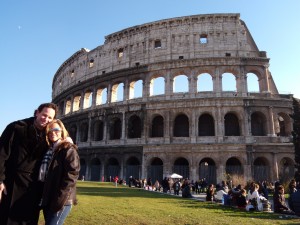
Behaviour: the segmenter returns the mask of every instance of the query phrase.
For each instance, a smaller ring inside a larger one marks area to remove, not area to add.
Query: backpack
[[[178,191],[180,189],[180,185],[177,181],[175,184],[174,190]]]

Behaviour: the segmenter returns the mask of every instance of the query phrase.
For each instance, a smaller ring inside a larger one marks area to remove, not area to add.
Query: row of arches
[[[164,177],[164,169],[166,169],[162,159],[158,157],[154,157],[149,160],[149,164],[143,166],[138,158],[134,157],[128,158],[123,167],[117,158],[111,157],[105,163],[101,162],[99,158],[93,158],[88,165],[85,159],[81,159],[81,170],[80,172],[81,176],[89,177],[89,180],[93,181],[108,180],[113,177],[118,176],[124,179],[128,179],[130,176],[141,179],[145,178],[144,176],[150,177],[153,181],[157,180],[161,181]],[[218,165],[211,157],[205,157],[199,162],[197,170],[197,177],[194,179],[200,179],[205,178],[210,183],[217,183],[217,177],[220,177],[219,171],[221,165]],[[258,157],[253,161],[252,170],[252,178],[257,181],[271,180],[271,172],[270,168],[272,163],[268,161],[265,157]],[[245,169],[239,158],[235,157],[230,157],[225,162],[224,166],[225,170],[224,172],[233,176],[244,177]],[[190,178],[191,164],[185,157],[177,157],[171,165],[172,172],[182,175],[185,178]],[[294,177],[294,168],[292,159],[285,157],[279,163],[279,177],[282,179],[288,179]],[[146,174],[143,174],[142,167],[146,168]]]
[[[183,74],[175,75],[169,80],[165,77],[157,74],[152,76],[148,82],[145,80],[137,78],[131,81],[121,82],[123,81],[116,81],[112,84],[103,82],[101,86],[88,89],[81,93],[77,93],[72,96],[66,98],[66,100],[60,104],[61,114],[64,115],[83,109],[87,109],[93,106],[97,106],[106,104],[145,97],[149,97],[169,94],[170,95],[178,93],[182,93],[229,92],[238,93],[257,92],[261,92],[263,88],[263,79],[258,75],[254,73],[249,73],[245,75],[244,82],[239,76],[232,73],[227,73],[227,72],[220,75],[217,80],[217,76],[213,76],[209,73],[202,73],[195,77],[191,75],[187,75]]]
[[[76,141],[78,137],[80,142],[87,142],[89,136],[91,141],[101,141],[105,139],[112,140],[124,138],[142,138],[147,134],[149,138],[165,137],[168,129],[166,119],[163,115],[155,114],[149,122],[150,126],[144,126],[145,122],[142,115],[134,114],[128,117],[127,121],[123,123],[123,114],[117,114],[108,118],[96,119],[93,120],[90,128],[88,122],[82,122],[78,128],[76,124],[71,125],[69,131],[73,139]],[[219,135],[217,127],[217,119],[210,113],[204,113],[200,115],[196,121],[193,121],[188,114],[180,113],[174,117],[171,127],[172,129],[171,136],[176,137],[189,137],[193,135],[199,136],[214,136]],[[242,127],[243,125],[242,120],[236,112],[229,112],[224,115],[222,122],[222,136],[241,136],[246,135],[243,131]],[[267,116],[261,112],[253,112],[250,116],[249,127],[251,136],[266,136],[270,133],[269,126],[270,121],[267,120]],[[289,116],[283,113],[279,113],[275,122],[277,128],[275,133],[279,136],[286,136],[290,135],[291,129]],[[193,134],[192,129],[193,124],[197,124],[197,131]],[[125,134],[122,127],[126,126]],[[145,132],[144,127],[148,128],[149,130]]]

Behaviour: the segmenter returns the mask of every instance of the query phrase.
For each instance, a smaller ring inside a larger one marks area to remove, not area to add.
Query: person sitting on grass
[[[282,185],[278,185],[276,189],[274,195],[273,193],[274,208],[274,212],[277,213],[283,214],[294,215],[295,213],[287,207],[286,201],[284,195],[284,187]]]
[[[247,194],[245,189],[241,189],[240,193],[236,199],[236,203],[238,208],[243,209],[245,209],[247,204],[248,204],[248,202],[246,198],[246,196]]]
[[[215,201],[214,194],[215,194],[214,185],[212,184],[210,184],[207,189],[206,194],[206,201]]]
[[[185,198],[192,198],[193,197],[191,193],[191,186],[189,183],[186,185],[185,186],[182,190],[182,197]]]

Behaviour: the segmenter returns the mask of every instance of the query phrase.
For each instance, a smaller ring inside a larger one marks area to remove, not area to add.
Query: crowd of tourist
[[[236,207],[243,210],[252,211],[261,211],[268,212],[272,211],[272,207],[271,203],[272,201],[274,212],[276,213],[300,216],[300,184],[293,180],[291,180],[287,188],[288,200],[285,199],[285,190],[284,185],[279,182],[271,183],[266,181],[260,182],[253,182],[249,183],[245,186],[239,184],[235,186],[233,185],[232,181],[227,182],[223,181],[219,184],[209,184],[204,178],[195,182],[188,179],[174,179],[166,177],[160,182],[157,179],[154,183],[151,178],[145,179],[136,179],[130,176],[129,181],[129,187],[133,187],[142,188],[146,190],[156,191],[166,193],[171,193],[175,195],[179,195],[180,191],[183,198],[191,198],[195,195],[206,193],[206,201],[208,201],[223,204],[223,205]]]

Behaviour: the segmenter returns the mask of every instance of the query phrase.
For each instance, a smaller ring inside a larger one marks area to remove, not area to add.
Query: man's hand
[[[1,202],[3,194],[7,195],[5,194],[7,194],[6,188],[3,182],[2,184],[1,182],[0,187],[0,202]]]

